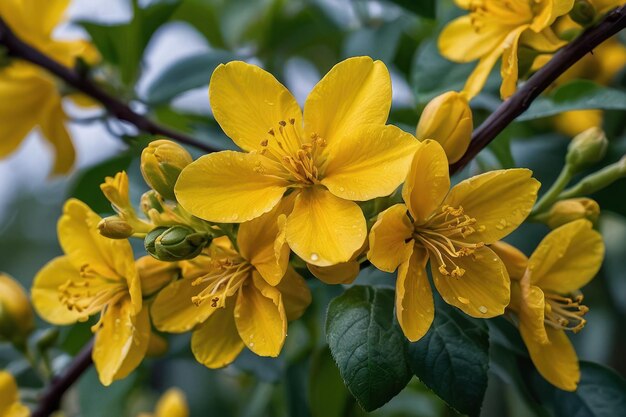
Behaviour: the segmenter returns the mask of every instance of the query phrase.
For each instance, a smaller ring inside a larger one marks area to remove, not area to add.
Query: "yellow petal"
[[[522,36],[522,44],[525,46],[542,53],[552,53],[568,43],[558,37],[551,28],[547,28],[539,33],[532,31],[525,31]]]
[[[472,24],[472,19],[468,14],[454,20],[446,26],[440,35],[438,41],[438,46],[441,53],[444,57],[456,62],[470,62],[488,56],[498,49],[509,31],[509,27],[502,25],[486,25],[482,27],[480,32],[477,32]]]
[[[75,152],[73,144],[71,140],[65,124],[66,115],[63,109],[60,100],[54,102],[47,111],[43,114],[41,122],[41,130],[43,135],[53,146],[55,150],[55,161],[53,169],[53,174],[65,174],[73,167],[75,156]]]
[[[247,154],[230,151],[224,151],[204,156],[187,166],[180,175],[175,187],[176,199],[186,210],[199,217],[209,221],[227,223],[240,223],[256,218],[269,211],[279,202],[287,188],[288,183],[284,179],[277,177],[281,174],[282,166],[259,154]]]
[[[419,224],[427,220],[440,205],[450,188],[450,182],[448,160],[444,150],[438,142],[431,140],[426,140],[420,144],[413,158],[407,178],[402,190],[402,195],[415,222]]]
[[[191,343],[192,352],[198,361],[209,368],[214,369],[223,367],[234,361],[244,347],[244,345],[239,335],[235,324],[234,311],[235,301],[227,303],[225,308],[220,308],[193,333]]]
[[[210,101],[214,117],[224,131],[241,149],[248,151],[261,149],[261,141],[267,138],[269,130],[277,127],[279,122],[295,119],[295,126],[302,126],[301,111],[296,101],[289,91],[270,74],[257,66],[238,61],[234,61],[216,68],[211,78],[209,90]],[[299,143],[294,143],[295,149],[299,148]]]
[[[287,270],[286,275],[276,287],[276,288],[281,294],[284,306],[286,316],[288,321],[292,321],[300,318],[310,304],[312,299],[310,290],[304,279],[291,266]]]
[[[369,250],[367,256],[374,266],[383,271],[392,272],[402,263],[407,261],[413,249],[413,243],[412,236],[414,229],[413,225],[407,215],[407,207],[403,204],[396,204],[378,215],[378,219],[370,231],[369,240]]]
[[[549,343],[545,344],[539,344],[534,338],[527,335],[525,331],[520,328],[520,332],[527,347],[532,360],[539,373],[549,382],[556,387],[566,391],[575,391],[580,380],[580,372],[578,360],[576,353],[572,345],[564,331],[550,328],[547,328]]]
[[[180,389],[172,388],[167,391],[159,400],[155,412],[155,417],[188,417],[189,411],[184,393]]]
[[[320,266],[327,266],[348,261],[351,257],[362,245],[367,234],[365,218],[360,208],[356,203],[346,200],[340,199],[321,187],[316,186],[304,190],[297,195],[293,211],[287,219],[286,232],[286,238],[289,245],[296,254],[308,263]]]
[[[520,328],[525,333],[527,337],[531,337],[538,343],[544,344],[548,342],[548,336],[546,332],[547,327],[544,322],[545,316],[545,297],[543,291],[538,287],[522,282],[520,286],[516,284],[512,289],[511,299],[511,307],[515,306],[514,310],[518,315]]]
[[[568,13],[572,10],[574,4],[574,0],[545,0],[537,2],[538,9],[535,13],[535,16],[531,25],[531,29],[536,32],[539,32],[545,29],[554,23],[557,18]]]
[[[315,265],[307,264],[308,270],[317,278],[323,282],[330,285],[343,284],[351,284],[357,277],[360,271],[360,264],[354,260],[333,265],[321,267]]]
[[[69,280],[80,278],[80,273],[70,262],[66,256],[61,256],[54,259],[49,262],[39,271],[35,277],[32,289],[32,299],[33,305],[38,314],[47,321],[56,325],[65,325],[74,323],[80,319],[85,318],[82,314],[69,310],[66,305],[62,304],[59,299],[59,287]]]
[[[504,263],[511,279],[514,280],[520,280],[525,273],[528,262],[528,258],[520,250],[509,244],[502,241],[498,241],[489,246]]]
[[[143,309],[139,314],[135,316],[132,302],[127,298],[113,305],[109,305],[102,319],[102,327],[96,332],[93,354],[93,359],[102,385],[109,386],[113,381],[125,378],[139,365],[145,356],[149,344],[150,334],[150,323],[147,309]]]
[[[500,90],[501,97],[505,99],[514,94],[517,88],[517,82],[519,77],[518,64],[518,53],[519,41],[522,34],[527,28],[526,26],[520,26],[510,33],[507,37],[504,43],[503,48],[501,71],[502,82]]]
[[[0,415],[5,416],[5,414],[19,399],[19,394],[17,385],[13,376],[9,373],[4,371],[0,371]]]
[[[43,2],[36,0],[22,0],[21,4],[24,15],[28,16],[33,28],[36,28],[43,35],[50,36],[52,32],[61,22],[66,10],[70,4],[70,0],[51,0]]]
[[[600,268],[604,257],[605,249],[601,234],[592,229],[592,224],[587,220],[581,219],[566,224],[554,230],[545,237],[531,256],[529,262],[530,277],[532,283],[540,287],[545,291],[550,291],[563,294],[570,293],[579,289],[584,286],[596,275]]]
[[[267,282],[275,287],[283,277],[287,268],[290,251],[285,238],[285,230],[286,216],[292,211],[295,197],[292,193],[283,199],[269,212],[255,219],[241,224],[237,234],[237,241],[241,255],[250,262]]]
[[[502,54],[502,44],[490,52],[490,53],[481,58],[478,64],[466,81],[462,92],[466,94],[466,97],[470,100],[480,93],[484,86],[494,66]]]
[[[206,301],[197,307],[192,301],[192,297],[197,296],[202,289],[200,286],[193,286],[194,279],[187,278],[183,278],[169,285],[159,292],[151,307],[151,315],[154,326],[161,331],[175,333],[182,333],[193,329],[196,325],[206,321],[208,317],[217,310],[212,307],[210,302]]]
[[[466,237],[466,241],[474,243],[481,242],[488,244],[496,242],[509,234],[519,226],[527,217],[535,202],[540,183],[531,177],[533,173],[527,169],[511,169],[491,171],[468,179],[453,187],[443,203],[456,208],[463,207],[465,215],[476,219],[478,228],[484,227],[484,230],[477,230]]]
[[[345,60],[334,66],[314,88],[307,98],[304,109],[305,130],[307,138],[314,133],[325,139],[330,149],[363,125],[374,124],[384,124],[388,117],[391,104],[391,80],[387,69],[384,63],[380,61],[373,61],[368,57],[354,57]]]
[[[424,249],[416,246],[408,260],[401,264],[398,270],[398,275],[396,283],[396,312],[399,323],[405,335],[410,341],[414,342],[420,339],[426,334],[430,327],[434,318],[434,304],[432,292],[425,267],[428,260],[428,254]]]
[[[355,201],[364,201],[391,194],[404,180],[416,148],[419,142],[411,135],[394,126],[370,125],[361,127],[346,133],[332,148],[321,182],[335,195],[342,198]]]
[[[242,340],[251,351],[260,356],[268,356],[275,357],[279,355],[285,340],[287,329],[287,319],[280,291],[265,282],[258,273],[253,273],[253,279],[243,286],[237,298],[235,309],[235,321],[238,332]]]
[[[510,282],[508,274],[503,263],[492,250],[484,246],[471,255],[455,258],[453,262],[466,272],[461,277],[454,277],[450,275],[442,275],[436,264],[431,261],[431,269],[434,282],[437,289],[446,302],[457,307],[472,317],[481,318],[490,318],[503,314],[505,308],[510,302]]]

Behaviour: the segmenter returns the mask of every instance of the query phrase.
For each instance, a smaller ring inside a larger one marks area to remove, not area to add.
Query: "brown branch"
[[[80,377],[92,364],[92,360],[93,340],[84,347],[74,359],[66,371],[60,376],[54,379],[51,383],[44,391],[39,400],[37,408],[33,412],[31,417],[48,417],[54,412],[59,409],[61,401],[65,393]]]
[[[101,103],[108,112],[117,119],[131,123],[141,131],[146,133],[168,137],[181,143],[189,145],[208,152],[218,151],[211,146],[186,135],[163,126],[134,111],[125,103],[107,93],[86,76],[61,64],[40,51],[24,42],[16,36],[4,20],[0,17],[0,45],[4,46],[10,56],[24,60],[45,69],[75,89]]]
[[[501,104],[499,108],[486,119],[473,133],[472,140],[468,149],[462,158],[450,167],[450,172],[455,173],[467,165],[480,151],[486,147],[511,123],[520,115],[530,107],[531,103],[559,77],[568,69],[599,45],[626,27],[626,6],[621,6],[606,15],[601,22],[587,30],[576,39],[557,53],[545,66],[538,71],[511,97]]]

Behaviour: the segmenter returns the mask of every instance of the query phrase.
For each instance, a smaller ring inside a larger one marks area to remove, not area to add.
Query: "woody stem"
[[[609,13],[596,25],[588,29],[572,42],[562,49],[542,68],[538,71],[512,96],[501,104],[498,109],[487,118],[473,133],[469,148],[460,160],[450,166],[450,173],[454,174],[466,166],[477,154],[491,143],[501,132],[519,116],[530,107],[531,103],[559,77],[568,69],[599,45],[626,27],[626,5],[617,8]]]

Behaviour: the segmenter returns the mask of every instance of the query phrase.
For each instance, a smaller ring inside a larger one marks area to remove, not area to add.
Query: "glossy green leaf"
[[[479,416],[488,381],[489,353],[489,337],[485,324],[470,318],[458,310],[441,302],[437,302],[435,319],[431,328],[427,334],[417,342],[409,344],[408,355],[411,368],[419,379],[452,407],[460,412],[473,416]]]
[[[394,293],[392,289],[363,286],[356,286],[349,289],[330,303],[326,323],[326,335],[330,350],[346,386],[362,407],[368,411],[381,407],[402,390],[411,378],[411,372],[405,356],[405,338],[394,317]]]
[[[606,87],[599,86],[593,82],[585,80],[579,80],[565,84],[557,89],[551,94],[547,96],[541,97],[534,101],[528,110],[516,120],[523,121],[536,119],[555,115],[564,112],[575,110],[602,109],[607,110],[626,110],[626,92]]]

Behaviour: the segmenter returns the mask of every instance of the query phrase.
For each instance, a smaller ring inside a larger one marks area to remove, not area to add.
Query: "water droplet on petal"
[[[458,296],[457,298],[459,302],[463,303],[464,304],[469,304],[469,299],[462,297]]]
[[[343,187],[339,187],[339,191],[342,192],[346,191],[345,190],[345,188]]]
[[[319,260],[319,255],[316,253],[312,253],[310,256],[311,261],[313,261],[314,262]]]
[[[483,306],[481,306],[477,309],[483,314],[486,314],[488,310],[487,307]]]
[[[254,343],[252,342],[250,343],[249,344],[250,347],[254,347]]]
[[[237,220],[239,218],[238,214],[233,214],[232,217],[231,217],[233,221]]]

